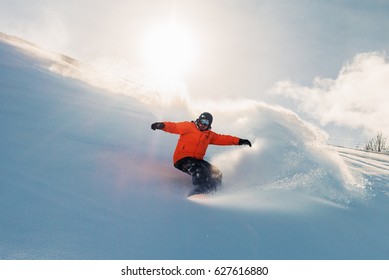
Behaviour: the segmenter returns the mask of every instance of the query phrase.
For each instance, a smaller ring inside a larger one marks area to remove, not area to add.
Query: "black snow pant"
[[[174,165],[176,168],[192,176],[192,181],[193,185],[199,188],[203,188],[208,189],[212,191],[216,190],[217,186],[221,184],[222,178],[222,174],[220,170],[216,167],[212,165],[208,162],[204,160],[201,160],[190,157],[186,157],[177,161]]]

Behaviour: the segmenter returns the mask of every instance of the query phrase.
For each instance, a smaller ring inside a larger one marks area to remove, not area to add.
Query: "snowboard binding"
[[[216,192],[217,188],[221,185],[222,179],[222,174],[219,169],[209,164],[210,165],[197,166],[192,174],[192,182],[195,188],[190,195],[197,194],[208,194]]]
[[[214,193],[221,184],[222,180],[222,174],[220,170],[206,161],[188,157],[182,159],[175,164],[175,167],[188,174],[192,176],[192,182],[195,188],[189,195],[190,196],[194,194],[205,194]]]

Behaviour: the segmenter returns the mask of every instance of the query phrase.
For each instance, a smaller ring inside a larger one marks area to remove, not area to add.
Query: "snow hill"
[[[199,104],[190,99],[190,94],[178,94],[172,102],[156,91],[143,85],[102,74],[93,68],[69,57],[48,52],[20,39],[0,33],[0,121],[1,125],[0,212],[0,259],[389,259],[389,155],[372,153],[326,145],[326,133],[299,118],[297,114],[284,108],[252,100],[224,100]],[[192,120],[203,111],[211,111],[215,119],[213,129],[218,132],[250,139],[254,147],[209,147],[207,158],[224,172],[224,188],[213,197],[201,203],[190,201],[185,196],[191,189],[190,177],[172,167],[171,158],[178,136],[150,129],[151,122],[167,120]]]

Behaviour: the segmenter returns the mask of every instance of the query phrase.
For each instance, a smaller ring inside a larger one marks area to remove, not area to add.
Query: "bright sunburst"
[[[160,26],[149,32],[146,36],[143,49],[144,51],[144,56],[147,62],[153,69],[157,75],[162,76],[171,75],[177,78],[184,72],[189,70],[193,65],[197,53],[197,49],[195,41],[190,33],[185,28],[172,23],[171,24]]]

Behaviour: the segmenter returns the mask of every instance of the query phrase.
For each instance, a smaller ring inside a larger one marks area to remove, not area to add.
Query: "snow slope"
[[[370,153],[325,145],[326,133],[303,121],[294,113],[283,108],[251,100],[243,100],[195,103],[186,94],[179,103],[162,102],[164,97],[143,85],[102,75],[89,66],[67,57],[46,52],[28,43],[0,33],[0,121],[2,130],[0,158],[0,259],[389,259],[389,224],[386,220],[389,213],[389,155]],[[214,131],[251,139],[254,147],[210,147],[206,158],[224,171],[224,188],[216,195],[203,202],[190,201],[185,197],[191,187],[190,178],[172,167],[171,158],[178,136],[149,129],[153,121],[194,119],[201,111],[211,111],[215,116]]]

